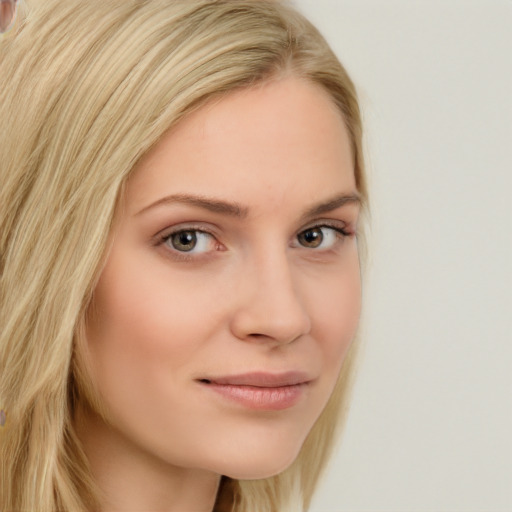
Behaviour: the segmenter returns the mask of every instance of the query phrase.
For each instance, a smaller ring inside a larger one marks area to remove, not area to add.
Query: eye
[[[331,249],[345,237],[349,235],[344,229],[330,226],[315,226],[305,230],[298,234],[297,238],[300,245],[307,248],[314,249]]]
[[[165,236],[164,239],[164,244],[176,251],[184,253],[204,253],[214,249],[215,239],[212,235],[206,232],[193,229],[188,229],[175,232]]]

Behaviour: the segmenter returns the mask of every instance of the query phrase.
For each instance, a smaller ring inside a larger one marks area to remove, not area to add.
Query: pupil
[[[194,231],[184,231],[175,234],[172,240],[174,248],[181,251],[191,251],[195,246],[197,242],[197,237]]]
[[[312,247],[318,247],[321,243],[323,239],[323,235],[321,231],[317,229],[313,229],[315,230],[309,230],[305,232],[302,234],[302,238],[304,242],[304,246],[305,245]]]

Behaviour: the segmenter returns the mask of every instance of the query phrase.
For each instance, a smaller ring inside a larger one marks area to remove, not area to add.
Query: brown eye
[[[300,246],[310,249],[326,250],[331,249],[338,244],[342,243],[344,239],[350,235],[346,232],[344,228],[325,225],[311,227],[301,232],[297,236],[297,241]]]
[[[200,254],[215,250],[215,237],[209,233],[196,229],[183,229],[166,235],[163,239],[163,241],[170,250],[181,253]]]
[[[323,235],[322,229],[317,227],[301,232],[298,236],[299,243],[305,247],[311,248],[315,248],[319,247],[322,243],[324,238],[324,233]]]
[[[187,252],[191,251],[196,247],[197,241],[197,231],[182,231],[171,235],[171,236],[169,241],[173,248],[179,251],[183,252]]]

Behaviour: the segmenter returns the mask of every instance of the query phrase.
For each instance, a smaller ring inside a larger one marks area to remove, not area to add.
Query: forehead
[[[289,77],[231,93],[204,106],[188,116],[164,136],[158,144],[142,159],[128,182],[127,199],[133,209],[141,208],[167,193],[193,193],[229,199],[243,200],[249,204],[264,199],[278,201],[295,190],[316,200],[334,192],[355,192],[355,184],[350,140],[341,113],[325,90],[318,85],[293,77]]]

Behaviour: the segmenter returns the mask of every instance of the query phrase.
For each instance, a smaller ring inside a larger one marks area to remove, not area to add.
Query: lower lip
[[[289,408],[297,404],[304,394],[307,387],[307,383],[278,387],[261,387],[237,385],[230,385],[211,383],[201,383],[206,387],[228,399],[245,407],[250,409],[261,410],[281,410]]]

